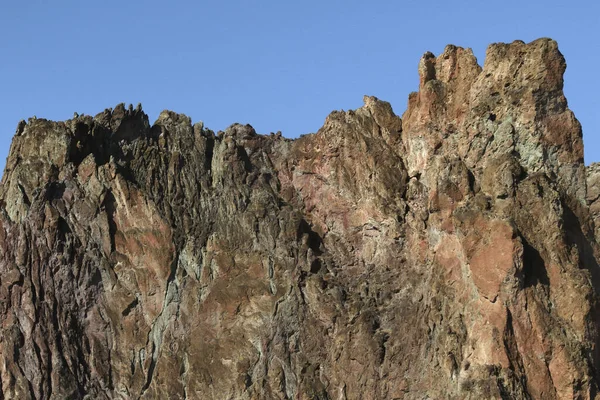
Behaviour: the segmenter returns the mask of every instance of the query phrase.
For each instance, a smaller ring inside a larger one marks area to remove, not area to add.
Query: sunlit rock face
[[[420,91],[411,94],[403,118],[395,115],[389,103],[365,95],[363,108],[331,113],[319,131],[292,141],[277,135],[259,136],[251,126],[235,124],[217,135],[183,115],[165,111],[152,126],[141,108],[117,108],[63,122],[31,119],[18,125],[0,188],[0,399],[122,398],[263,399],[589,399],[598,398],[600,254],[600,166],[584,166],[581,127],[569,109],[562,90],[565,61],[553,40],[541,39],[531,43],[492,44],[481,68],[470,50],[449,45],[439,57],[427,52],[419,62]]]

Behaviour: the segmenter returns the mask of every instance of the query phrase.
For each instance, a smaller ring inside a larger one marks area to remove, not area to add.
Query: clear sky
[[[186,114],[217,132],[235,122],[252,124],[260,134],[281,130],[287,138],[317,131],[331,110],[360,108],[364,94],[374,95],[390,102],[399,116],[405,110],[408,94],[418,88],[417,64],[425,50],[440,54],[447,43],[472,48],[482,65],[486,46],[493,42],[530,41],[540,37],[554,37],[567,60],[565,91],[571,108],[583,125],[586,163],[600,160],[600,83],[597,75],[600,63],[600,2],[595,0],[443,1],[355,1],[351,0],[291,1],[163,1],[1,0],[0,12],[0,169],[4,166],[11,139],[19,120],[34,116],[57,120],[70,119],[75,112],[93,115],[120,102],[141,103],[153,122],[161,110],[169,109]]]

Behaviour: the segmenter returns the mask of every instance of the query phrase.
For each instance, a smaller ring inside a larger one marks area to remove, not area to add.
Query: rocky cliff
[[[449,45],[439,57],[427,52],[419,63],[420,91],[411,94],[403,118],[395,115],[389,103],[368,96],[359,110],[330,113],[319,132],[292,141],[277,135],[258,135],[250,125],[234,125],[216,134],[183,115],[165,111],[152,126],[140,108],[117,108],[59,123],[35,118],[18,125],[0,188],[0,399],[122,398],[237,399],[589,399],[599,398],[600,284],[600,167],[584,165],[581,129],[562,92],[565,61],[553,40],[542,40],[490,45],[482,69],[470,50]]]

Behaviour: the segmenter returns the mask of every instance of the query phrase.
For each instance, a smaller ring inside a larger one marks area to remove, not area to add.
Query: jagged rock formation
[[[278,135],[260,136],[249,126],[235,125],[216,135],[183,115],[164,111],[152,127],[141,109],[117,108],[63,122],[34,119],[18,124],[0,189],[0,399],[118,398],[277,399],[589,399],[598,398],[599,347],[600,167],[584,167],[581,129],[562,93],[565,62],[553,40],[541,39],[532,43],[491,44],[482,69],[469,49],[448,46],[438,58],[427,52],[419,64],[420,92],[411,94],[407,111],[399,118],[388,103],[367,96],[360,110],[332,113],[319,132],[290,141]]]

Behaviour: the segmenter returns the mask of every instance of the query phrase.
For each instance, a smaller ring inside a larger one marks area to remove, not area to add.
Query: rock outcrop
[[[394,114],[390,104],[368,96],[359,110],[330,113],[320,131],[291,141],[278,135],[258,135],[251,126],[236,124],[216,134],[183,115],[165,111],[152,126],[141,109],[121,105],[94,116],[78,116],[62,123],[33,118],[18,125],[0,188],[0,399],[122,398],[285,399],[593,399],[599,397],[600,167],[584,165],[581,127],[569,109],[562,90],[565,61],[553,40],[490,45],[482,69],[470,50],[449,45],[439,57],[427,52],[419,64],[420,85],[402,118]]]

